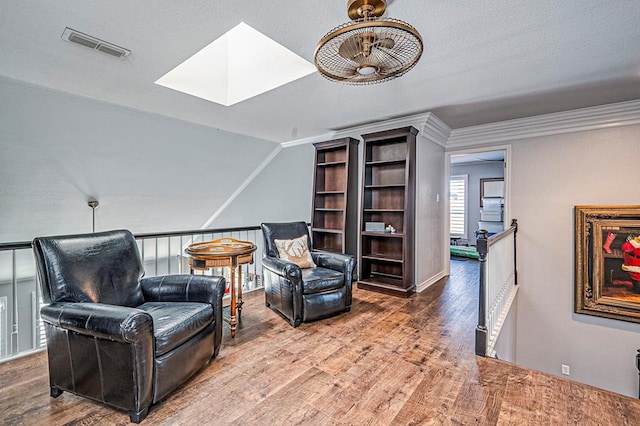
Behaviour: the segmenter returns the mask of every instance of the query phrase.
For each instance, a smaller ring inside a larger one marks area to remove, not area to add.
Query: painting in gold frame
[[[575,206],[575,312],[620,320],[640,323],[640,206]]]

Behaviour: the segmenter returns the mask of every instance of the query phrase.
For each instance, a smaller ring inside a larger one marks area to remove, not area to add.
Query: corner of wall
[[[425,290],[448,275],[446,271],[443,270],[426,280],[420,283],[416,286],[416,292],[421,292]]]
[[[278,154],[283,149],[282,145],[278,144],[245,180],[229,197],[209,219],[202,225],[201,229],[206,229],[212,225],[212,224],[223,212],[242,192],[269,164]]]

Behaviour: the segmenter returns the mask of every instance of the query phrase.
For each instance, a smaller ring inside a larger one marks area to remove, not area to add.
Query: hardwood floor
[[[474,261],[453,261],[450,279],[437,283],[422,293],[405,300],[360,290],[355,291],[352,311],[327,320],[302,325],[295,329],[265,306],[262,293],[253,294],[246,302],[241,325],[235,339],[231,339],[227,329],[219,356],[163,402],[152,407],[144,425],[212,424],[265,425],[587,425],[640,425],[640,402],[634,399],[491,359],[478,358],[474,354],[474,331],[477,313],[476,301],[478,264]],[[67,393],[56,399],[50,398],[45,352],[0,365],[0,423],[34,425],[129,425],[128,414]]]

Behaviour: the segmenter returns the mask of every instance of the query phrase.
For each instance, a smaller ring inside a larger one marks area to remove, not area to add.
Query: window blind
[[[450,197],[450,235],[466,238],[466,224],[467,180],[467,175],[460,175],[458,176],[451,176],[449,189]]]

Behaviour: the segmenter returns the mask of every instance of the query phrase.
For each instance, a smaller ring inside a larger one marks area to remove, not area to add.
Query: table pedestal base
[[[242,272],[240,268],[239,284],[236,284],[236,272],[239,266],[244,264],[253,263],[253,254],[256,249],[256,245],[250,242],[240,241],[233,238],[221,238],[208,242],[191,244],[185,251],[189,257],[189,264],[192,275],[197,270],[205,271],[217,267],[229,267],[230,271],[230,314],[228,319],[224,318],[225,321],[229,323],[231,331],[231,338],[235,337],[237,326],[241,318],[241,314],[243,302],[242,297]]]

